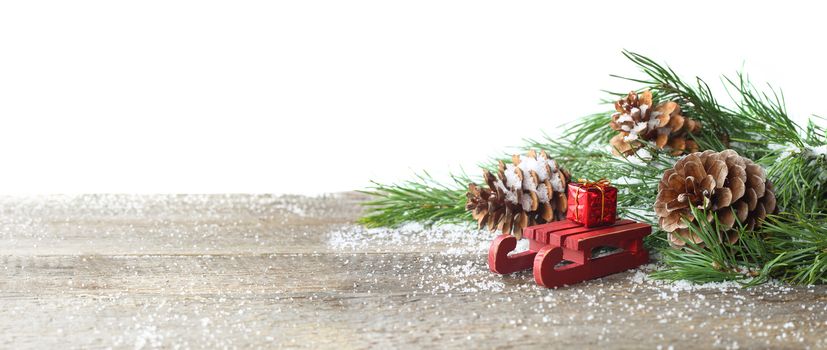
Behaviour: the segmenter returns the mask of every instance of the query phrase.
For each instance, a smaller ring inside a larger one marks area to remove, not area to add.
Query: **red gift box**
[[[568,196],[567,219],[574,221],[588,227],[611,225],[615,223],[617,216],[617,189],[611,186],[607,180],[602,180],[595,182],[582,181],[579,183],[570,183],[567,190]]]

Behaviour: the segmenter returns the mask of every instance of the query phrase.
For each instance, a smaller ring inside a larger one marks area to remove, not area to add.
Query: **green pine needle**
[[[827,283],[827,214],[821,213],[802,213],[788,213],[768,218],[763,227],[763,231],[767,235],[766,244],[774,258],[768,262],[764,268],[766,275],[796,284],[822,284]]]
[[[393,184],[387,185],[374,182],[374,186],[368,190],[359,191],[376,198],[363,204],[366,208],[364,216],[358,222],[368,227],[396,227],[407,222],[419,222],[429,225],[441,222],[458,222],[470,220],[472,216],[465,209],[465,195],[467,184],[471,181],[465,176],[452,176],[453,182],[446,184],[437,183],[426,171],[423,175],[416,175],[416,179],[399,184]]]
[[[662,262],[666,265],[665,269],[652,273],[651,278],[671,281],[686,280],[698,283],[730,281],[752,282],[753,278],[761,276],[760,270],[768,258],[768,252],[762,239],[755,231],[748,231],[739,223],[734,227],[739,237],[737,244],[730,244],[727,239],[728,235],[722,228],[716,214],[708,214],[691,206],[694,220],[690,221],[685,220],[691,233],[699,237],[704,243],[696,244],[690,240],[677,236],[685,242],[684,249],[661,248]],[[712,215],[711,221],[708,215]]]

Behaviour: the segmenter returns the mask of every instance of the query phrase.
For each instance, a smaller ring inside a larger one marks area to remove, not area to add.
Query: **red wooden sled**
[[[601,277],[631,269],[648,262],[648,253],[643,247],[643,237],[651,233],[650,225],[622,219],[610,226],[587,228],[577,223],[566,220],[524,228],[523,237],[529,240],[529,250],[509,255],[516,247],[517,241],[515,237],[508,235],[500,235],[493,240],[489,250],[488,262],[491,271],[501,274],[507,274],[532,268],[536,283],[549,288],[573,284],[587,280]],[[620,250],[609,255],[592,258],[593,250],[599,247],[612,247]],[[570,264],[560,264],[566,260]]]

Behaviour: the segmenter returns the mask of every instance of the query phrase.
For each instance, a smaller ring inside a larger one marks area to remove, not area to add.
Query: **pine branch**
[[[769,84],[769,94],[758,90],[754,86],[742,72],[738,72],[735,79],[731,79],[725,76],[723,78],[728,84],[738,92],[738,98],[732,98],[737,105],[737,116],[745,120],[752,137],[748,140],[741,140],[742,142],[783,144],[790,143],[800,148],[805,146],[804,141],[801,137],[804,131],[788,116],[784,102],[783,93],[776,92]]]
[[[763,231],[767,237],[766,243],[774,258],[765,265],[763,274],[795,284],[820,284],[827,283],[827,213],[787,213],[777,216],[770,216],[764,224]]]
[[[683,280],[700,283],[726,281],[738,281],[748,287],[776,279],[795,284],[818,284],[827,283],[827,214],[809,212],[805,213],[785,213],[767,216],[760,231],[748,231],[738,223],[736,227],[740,238],[738,244],[732,245],[721,241],[718,237],[724,237],[716,216],[714,222],[707,222],[705,212],[692,210],[696,220],[688,224],[690,231],[702,238],[705,243],[702,247],[687,240],[685,249],[661,249],[662,259],[667,268],[652,274],[652,278],[672,281]]]
[[[703,240],[704,244],[696,244],[679,236],[685,243],[685,247],[681,249],[666,248],[661,250],[662,260],[668,268],[652,273],[651,278],[671,281],[684,280],[699,283],[727,281],[733,280],[745,283],[755,283],[767,280],[766,276],[761,274],[761,270],[765,263],[770,260],[768,250],[759,234],[753,231],[748,231],[739,222],[734,229],[738,230],[739,240],[735,246],[720,238],[727,237],[718,219],[716,214],[710,214],[692,207],[692,214],[696,220],[686,222],[691,233],[696,235]],[[713,215],[713,221],[708,221],[708,215]]]
[[[805,139],[808,144],[812,146],[815,146],[827,144],[827,126],[816,124],[814,120],[819,120],[823,123],[827,124],[827,119],[817,116],[813,116],[808,122],[806,134]]]
[[[369,227],[395,227],[408,222],[419,222],[429,225],[441,222],[458,222],[471,220],[471,215],[465,209],[465,194],[467,185],[471,180],[466,176],[452,176],[453,182],[446,184],[441,184],[435,181],[427,172],[421,175],[416,175],[416,179],[399,184],[393,184],[387,185],[374,182],[374,186],[370,190],[360,191],[377,199],[362,204],[366,207],[366,213],[358,222]]]
[[[760,162],[768,165],[768,176],[775,185],[775,193],[779,206],[787,210],[799,212],[808,212],[827,213],[827,155],[816,153],[806,147],[804,151],[799,151],[775,153]]]
[[[582,118],[574,124],[566,128],[563,133],[562,138],[569,140],[576,145],[607,145],[614,133],[607,121],[611,119],[612,112],[606,112],[593,114]],[[549,139],[547,135],[545,139]]]

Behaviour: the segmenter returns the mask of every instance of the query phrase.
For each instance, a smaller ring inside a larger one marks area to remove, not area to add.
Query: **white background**
[[[790,114],[802,117],[812,114],[827,115],[824,9],[778,2],[683,1],[679,3],[614,1],[603,3],[569,2],[444,1],[106,1],[5,1],[0,8],[0,193],[165,192],[262,192],[315,194],[356,189],[368,185],[368,180],[391,181],[409,179],[412,171],[426,169],[439,176],[463,169],[473,173],[477,163],[519,144],[522,137],[536,137],[576,117],[604,110],[602,89],[622,91],[638,87],[607,76],[613,74],[641,76],[619,52],[626,48],[667,63],[684,75],[700,75],[719,88],[718,76],[744,67],[755,81],[768,81],[784,89]]]

